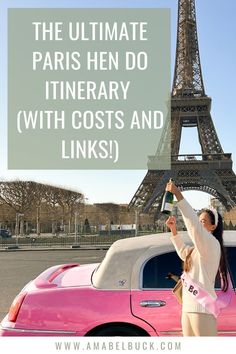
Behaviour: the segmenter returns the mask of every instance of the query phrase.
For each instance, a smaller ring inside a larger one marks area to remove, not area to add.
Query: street
[[[0,277],[1,281],[0,296],[0,321],[5,316],[13,300],[20,290],[31,280],[47,268],[54,265],[75,262],[82,264],[91,263],[98,263],[103,259],[107,251],[105,250],[68,249],[68,250],[31,251],[0,252]]]

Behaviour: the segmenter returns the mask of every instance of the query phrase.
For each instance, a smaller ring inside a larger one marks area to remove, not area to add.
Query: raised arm
[[[209,231],[206,230],[200,222],[196,213],[187,201],[183,197],[182,193],[180,191],[173,182],[168,182],[166,188],[166,190],[170,191],[175,195],[178,202],[177,204],[182,214],[184,222],[188,231],[190,237],[196,248],[201,255],[206,255],[210,248],[212,247],[216,240],[212,236]]]
[[[190,251],[191,247],[187,245],[185,245],[182,239],[180,234],[178,233],[176,223],[176,219],[174,216],[170,216],[167,220],[166,223],[167,227],[171,230],[172,234],[171,240],[179,257],[180,257],[184,262],[186,258]]]

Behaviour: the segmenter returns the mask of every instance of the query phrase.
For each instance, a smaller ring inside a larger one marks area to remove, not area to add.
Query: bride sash
[[[183,288],[199,303],[212,314],[216,317],[220,314],[221,309],[227,307],[230,303],[233,292],[232,285],[230,278],[229,274],[228,276],[228,282],[229,284],[228,289],[226,292],[220,291],[219,292],[216,298],[215,298],[211,295],[205,290],[193,281],[191,277],[185,272],[184,272],[181,277],[183,285]]]

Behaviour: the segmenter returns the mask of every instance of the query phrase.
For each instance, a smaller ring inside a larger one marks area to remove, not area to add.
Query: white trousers
[[[196,313],[182,312],[182,326],[183,336],[217,336],[217,323],[216,319],[213,315],[209,314],[201,313]]]

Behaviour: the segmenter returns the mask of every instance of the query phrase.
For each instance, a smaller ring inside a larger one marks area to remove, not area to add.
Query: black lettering
[[[188,291],[192,293],[194,288],[192,285],[190,285]]]

